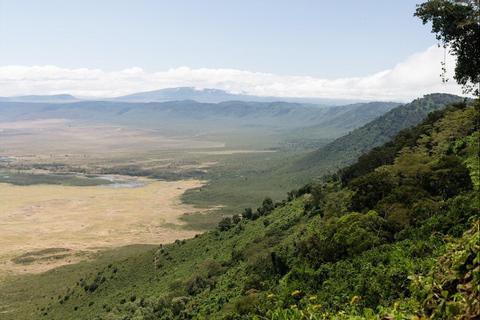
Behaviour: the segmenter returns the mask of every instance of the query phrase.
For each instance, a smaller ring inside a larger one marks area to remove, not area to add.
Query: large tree
[[[457,60],[454,77],[457,82],[462,85],[466,93],[472,92],[478,97],[480,94],[480,11],[480,0],[430,0],[422,4],[418,5],[415,15],[421,19],[423,23],[432,22],[432,33],[435,33],[437,38],[444,46],[448,46],[452,54],[456,56]]]

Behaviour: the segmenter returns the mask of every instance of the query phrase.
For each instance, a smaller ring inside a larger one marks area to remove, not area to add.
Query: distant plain
[[[205,171],[220,161],[211,157],[225,157],[236,155],[275,153],[270,150],[246,150],[225,148],[225,143],[217,141],[201,139],[205,134],[167,136],[154,130],[141,130],[123,126],[62,119],[4,122],[0,124],[0,148],[2,157],[9,160],[1,163],[0,182],[0,232],[3,244],[0,250],[0,275],[42,272],[61,265],[74,263],[88,258],[90,253],[103,249],[134,244],[152,244],[167,243],[192,237],[210,227],[211,223],[188,226],[188,222],[179,218],[201,219],[218,208],[214,207],[200,209],[182,202],[180,197],[186,190],[199,188],[205,185],[206,181],[190,178],[167,181],[143,177],[102,174],[102,170],[135,167],[149,172],[157,170],[179,173],[195,170]],[[142,182],[146,185],[133,188],[116,188],[99,185],[97,180],[101,175]],[[218,221],[219,215],[210,218]]]

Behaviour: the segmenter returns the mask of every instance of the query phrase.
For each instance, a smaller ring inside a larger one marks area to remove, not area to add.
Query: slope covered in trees
[[[461,101],[462,97],[446,94],[431,94],[415,100],[408,104],[396,107],[388,112],[346,135],[341,137],[309,154],[295,163],[291,170],[300,170],[329,171],[332,173],[345,166],[352,164],[359,156],[375,147],[380,146],[387,142],[395,135],[403,129],[408,128],[417,124],[431,112],[445,108],[449,104]]]
[[[187,240],[164,246],[128,258],[79,267],[65,267],[40,275],[14,279],[2,285],[2,296],[7,306],[2,310],[8,319],[22,318],[55,319],[217,319],[337,319],[386,318],[411,319],[415,317],[451,318],[455,317],[472,318],[478,316],[480,279],[478,251],[479,175],[479,132],[480,112],[477,100],[475,107],[458,104],[433,114],[416,127],[404,131],[390,143],[377,150],[389,150],[394,155],[391,160],[373,166],[340,182],[331,181],[322,185],[308,184],[297,190],[291,190],[284,201],[275,203],[267,196],[260,207],[254,210],[247,208],[239,215],[222,220],[217,229]],[[29,306],[22,305],[18,297],[30,300]]]

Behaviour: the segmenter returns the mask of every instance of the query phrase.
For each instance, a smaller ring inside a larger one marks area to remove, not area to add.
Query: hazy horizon
[[[211,0],[199,2],[193,1],[172,2],[162,1],[87,1],[66,3],[60,1],[2,0],[0,11],[0,96],[70,94],[80,97],[105,98],[175,87],[211,88],[224,90],[233,94],[282,97],[395,101],[409,101],[429,93],[438,92],[461,94],[461,89],[453,80],[443,84],[439,75],[444,61],[448,77],[452,78],[455,61],[448,51],[438,47],[435,38],[418,18],[412,17],[418,1],[345,1],[341,3],[270,1],[223,2]]]

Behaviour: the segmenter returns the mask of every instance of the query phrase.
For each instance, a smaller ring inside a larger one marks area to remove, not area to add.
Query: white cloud
[[[137,67],[116,72],[107,72],[97,69],[69,69],[52,66],[35,66],[31,67],[14,65],[0,67],[0,96],[9,96],[33,94],[54,94],[67,93],[80,97],[113,97],[133,93],[182,86],[190,86],[198,89],[211,88],[221,89],[233,93],[244,93],[252,95],[287,97],[333,98],[376,100],[408,101],[432,92],[462,93],[461,89],[452,79],[446,84],[442,83],[440,76],[442,63],[445,59],[448,77],[452,77],[455,60],[451,55],[445,53],[443,48],[432,46],[423,52],[414,54],[405,61],[399,63],[392,69],[383,71],[369,76],[329,80],[303,76],[286,76],[229,69],[192,69],[184,67],[153,73],[148,73]]]

